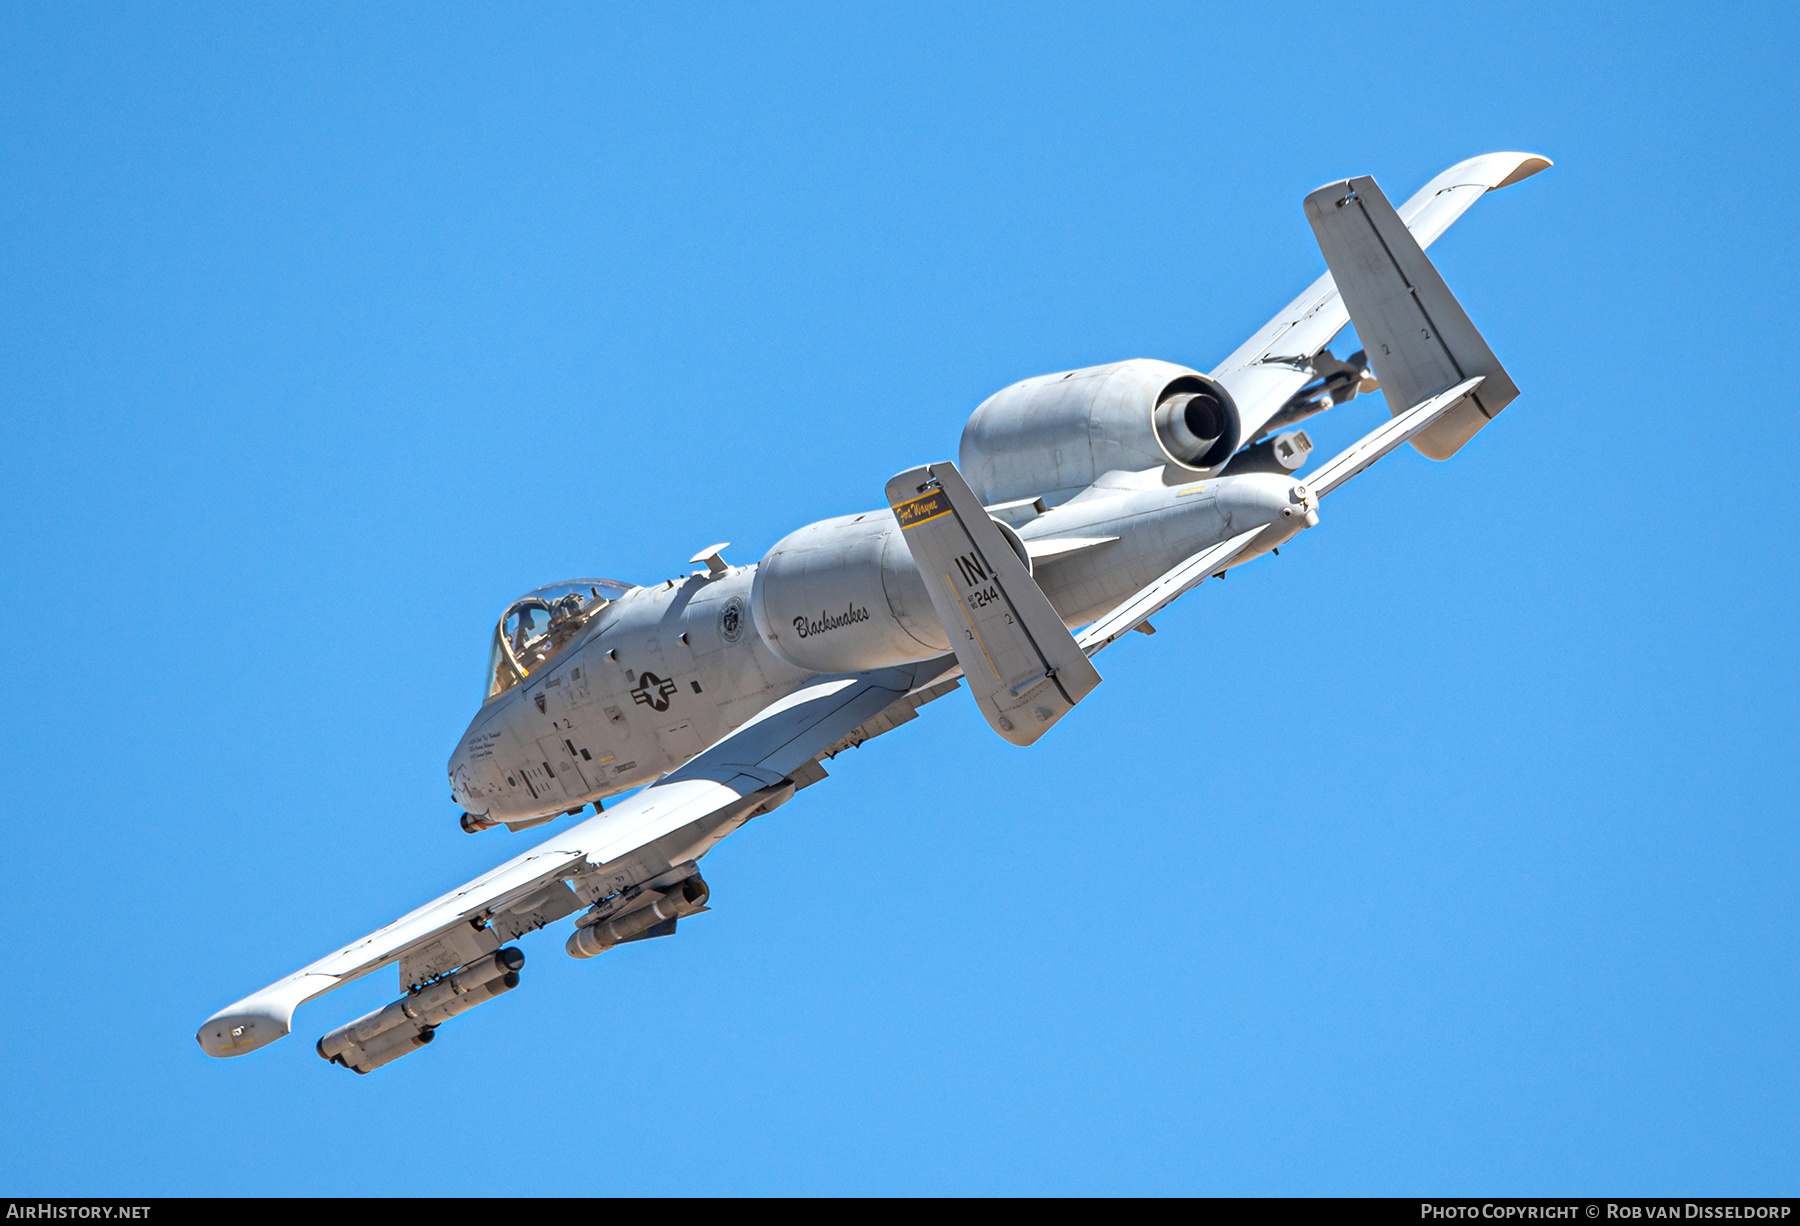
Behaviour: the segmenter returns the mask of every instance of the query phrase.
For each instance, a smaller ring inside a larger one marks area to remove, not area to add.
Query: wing
[[[915,708],[956,684],[939,680],[954,664],[945,657],[904,668],[818,679],[785,698],[680,768],[604,812],[572,827],[472,881],[217,1013],[202,1026],[196,1038],[210,1056],[233,1056],[255,1049],[290,1033],[293,1012],[302,1002],[400,960],[405,982],[410,962],[416,976],[430,977],[469,963],[505,942],[575,910],[578,897],[592,900],[697,859],[744,822],[785,802],[798,789],[825,776],[817,759],[910,720]]]
[[[1303,479],[1316,498],[1322,498],[1401,445],[1427,429],[1447,414],[1483,384],[1484,377],[1476,376],[1432,397],[1388,420]]]
[[[1212,378],[1226,386],[1238,408],[1244,440],[1251,440],[1290,398],[1317,375],[1311,361],[1349,321],[1349,314],[1330,273],[1322,276],[1210,373]],[[1513,184],[1551,165],[1550,160],[1534,154],[1508,152],[1482,155],[1451,167],[1419,190],[1397,212],[1421,247],[1428,246],[1485,193]]]

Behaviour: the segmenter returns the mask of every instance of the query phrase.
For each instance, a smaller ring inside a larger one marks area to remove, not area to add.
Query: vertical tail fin
[[[1032,744],[1099,683],[1101,678],[1031,575],[1026,561],[1016,553],[951,462],[910,469],[888,481],[887,497],[982,714],[1001,737],[1019,746]]]
[[[1518,389],[1372,177],[1364,176],[1320,187],[1305,198],[1304,208],[1349,314],[1395,416],[1471,378],[1482,380],[1461,402],[1411,440],[1413,446],[1431,459],[1447,459],[1518,395]]]

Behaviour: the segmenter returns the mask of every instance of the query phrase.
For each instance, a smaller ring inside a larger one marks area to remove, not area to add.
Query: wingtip
[[[216,1015],[200,1028],[195,1037],[198,1044],[207,1055],[219,1058],[238,1056],[267,1045],[291,1033],[287,1020],[265,1013],[241,1013],[229,1015]]]
[[[1491,190],[1498,190],[1519,182],[1553,166],[1553,161],[1541,155],[1520,153],[1516,155],[1520,160],[1513,170]]]
[[[339,977],[307,971],[301,971],[219,1011],[207,1019],[195,1036],[203,1051],[214,1057],[236,1056],[258,1049],[291,1033],[292,1019],[299,1004],[337,986],[342,981]]]

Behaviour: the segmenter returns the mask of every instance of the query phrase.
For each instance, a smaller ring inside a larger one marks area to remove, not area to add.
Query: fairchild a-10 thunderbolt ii
[[[694,555],[695,572],[653,587],[589,578],[534,589],[507,607],[493,631],[485,701],[449,761],[449,782],[465,831],[524,830],[593,806],[595,813],[482,876],[213,1015],[196,1035],[207,1054],[237,1056],[287,1035],[299,1004],[396,962],[401,998],[318,1039],[320,1056],[363,1074],[430,1043],[446,1020],[517,986],[524,956],[514,939],[579,912],[565,946],[576,959],[676,931],[678,922],[708,909],[699,861],[725,837],[826,776],[821,761],[913,720],[920,707],[963,686],[1001,739],[1029,747],[1102,682],[1091,658],[1202,581],[1271,551],[1319,522],[1321,500],[1403,442],[1436,461],[1450,458],[1518,394],[1515,385],[1423,251],[1483,193],[1518,182],[1551,164],[1534,154],[1493,153],[1452,166],[1396,210],[1369,176],[1334,182],[1307,195],[1303,205],[1330,270],[1210,373],[1150,358],[1040,376],[1000,390],[976,408],[962,434],[958,461],[912,467],[888,481],[884,508],[802,526],[749,566],[728,565],[719,544]],[[1392,416],[1346,451],[1301,476],[1313,446],[1298,422],[1379,387]],[[1340,360],[1326,347],[1351,322],[1364,348]]]

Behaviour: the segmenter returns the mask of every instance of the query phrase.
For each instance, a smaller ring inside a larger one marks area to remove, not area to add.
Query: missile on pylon
[[[364,1075],[434,1040],[437,1025],[517,986],[525,955],[516,947],[506,947],[489,954],[375,1011],[334,1030],[319,1040],[315,1048],[322,1058]]]

